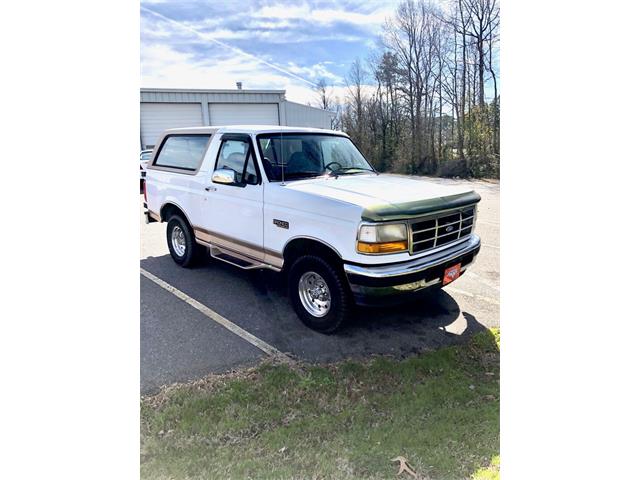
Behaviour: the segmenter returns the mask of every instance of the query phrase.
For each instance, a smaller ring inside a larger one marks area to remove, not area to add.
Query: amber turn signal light
[[[407,250],[408,246],[406,241],[387,242],[381,243],[368,243],[359,241],[357,247],[358,251],[362,253],[372,254],[381,253],[390,253],[403,251]]]

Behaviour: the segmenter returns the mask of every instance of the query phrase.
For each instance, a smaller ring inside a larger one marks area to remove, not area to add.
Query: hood
[[[387,174],[373,175],[346,175],[335,177],[322,177],[289,183],[286,188],[334,199],[363,207],[362,219],[366,221],[378,221],[399,219],[426,214],[448,208],[454,208],[477,203],[481,197],[468,187],[439,185],[426,180]]]

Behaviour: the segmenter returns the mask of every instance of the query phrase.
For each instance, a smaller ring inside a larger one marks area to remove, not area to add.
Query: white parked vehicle
[[[140,181],[141,187],[146,175],[146,169],[149,161],[154,150],[147,149],[140,152]]]
[[[292,305],[300,319],[311,328],[327,333],[335,331],[347,317],[353,305],[376,305],[403,301],[419,292],[443,286],[458,278],[471,264],[480,250],[480,240],[474,230],[479,195],[465,187],[444,186],[422,179],[376,173],[346,134],[328,130],[274,126],[231,126],[227,127],[200,127],[166,130],[158,141],[147,169],[145,199],[147,221],[167,222],[167,242],[173,261],[184,267],[192,266],[202,253],[245,269],[263,268],[286,272]]]

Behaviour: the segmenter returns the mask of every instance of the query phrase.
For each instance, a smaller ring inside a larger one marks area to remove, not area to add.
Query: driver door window
[[[259,182],[256,166],[256,162],[248,139],[224,139],[221,144],[215,169],[226,169],[234,172],[235,181],[235,185],[239,186],[250,185],[257,185]]]

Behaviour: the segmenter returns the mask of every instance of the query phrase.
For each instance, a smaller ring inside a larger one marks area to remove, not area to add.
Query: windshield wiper
[[[285,181],[294,180],[306,179],[311,178],[322,176],[324,174],[321,172],[298,172],[294,173],[285,175]]]
[[[341,175],[346,175],[367,172],[375,173],[374,171],[369,169],[358,167],[342,167],[337,169],[330,172],[329,175],[332,176],[337,177]]]

